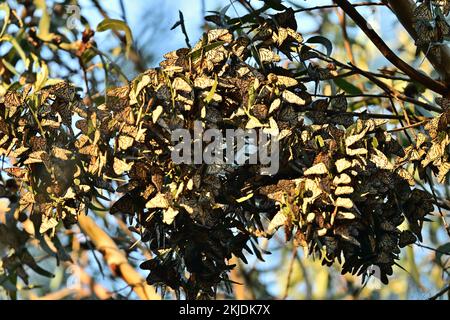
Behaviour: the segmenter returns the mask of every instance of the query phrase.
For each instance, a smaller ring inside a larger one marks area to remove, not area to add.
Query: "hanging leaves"
[[[122,31],[125,33],[125,37],[126,49],[125,48],[126,55],[129,55],[133,42],[133,38],[131,30],[127,24],[123,21],[115,19],[112,19],[106,18],[97,25],[97,32],[103,32],[109,30]]]

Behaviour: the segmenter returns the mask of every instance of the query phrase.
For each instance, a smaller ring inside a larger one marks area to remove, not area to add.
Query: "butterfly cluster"
[[[302,175],[298,179],[280,181],[276,184],[263,187],[259,191],[280,204],[280,209],[273,221],[278,225],[285,225],[287,239],[294,238],[294,242],[304,247],[307,253],[316,256],[325,265],[331,266],[336,260],[342,265],[342,273],[365,274],[370,266],[377,266],[380,271],[380,280],[384,283],[388,282],[387,276],[393,273],[392,267],[399,258],[400,248],[416,242],[417,238],[421,239],[421,227],[426,215],[433,210],[432,200],[429,195],[418,189],[411,190],[408,180],[409,173],[399,165],[390,162],[389,158],[404,155],[401,146],[387,133],[381,127],[384,121],[366,120],[359,120],[344,130],[331,125],[313,126],[305,128],[299,133],[293,156]],[[411,230],[401,230],[400,225],[407,219]]]
[[[404,161],[411,161],[417,150],[404,150],[383,128],[384,122],[369,120],[356,120],[348,111],[345,96],[314,100],[297,75],[293,62],[310,60],[319,54],[303,43],[303,37],[297,32],[294,14],[291,9],[250,25],[252,35],[235,36],[231,27],[218,16],[222,28],[209,30],[193,48],[183,48],[166,54],[160,67],[146,71],[125,86],[107,89],[103,103],[97,106],[85,105],[74,87],[64,82],[35,91],[28,85],[8,91],[2,99],[0,111],[0,155],[6,157],[7,168],[3,169],[0,196],[11,201],[5,216],[22,216],[31,220],[36,234],[56,238],[55,229],[61,221],[67,228],[76,223],[79,215],[88,213],[100,203],[114,199],[109,211],[113,214],[122,215],[153,253],[153,258],[141,264],[141,269],[150,270],[146,282],[184,292],[188,299],[214,298],[220,284],[229,287],[228,273],[234,266],[229,262],[234,255],[246,262],[245,251],[264,259],[257,240],[262,237],[270,238],[279,227],[284,226],[287,238],[306,248],[308,253],[319,257],[328,267],[336,261],[342,263],[342,272],[363,273],[372,265],[379,266],[385,284],[402,247],[421,239],[421,227],[426,215],[434,209],[428,193],[410,187],[414,180],[403,167]],[[193,130],[195,121],[201,121],[204,129],[260,129],[277,136],[280,144],[280,171],[270,176],[259,176],[260,165],[248,164],[241,165],[177,164],[171,157],[172,148],[171,133],[179,128]],[[333,67],[310,66],[308,74],[317,81],[329,78],[335,71]],[[442,152],[434,153],[425,150],[422,165],[448,163]],[[3,265],[11,259],[31,259],[24,253],[18,256],[4,256]],[[0,241],[11,247],[15,236]],[[411,231],[399,227],[406,218]],[[0,229],[10,226],[0,219]],[[443,138],[437,132],[432,141]],[[17,238],[26,241],[18,232]]]
[[[413,13],[414,21],[414,26],[417,36],[416,44],[420,47],[425,47],[427,52],[432,51],[439,56],[440,46],[444,41],[449,39],[450,33],[450,27],[446,20],[446,18],[450,11],[450,2],[446,0],[440,1],[432,1],[428,0],[426,1],[422,1],[415,9]]]

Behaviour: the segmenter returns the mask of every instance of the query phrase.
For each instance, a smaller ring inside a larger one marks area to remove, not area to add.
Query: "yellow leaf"
[[[126,55],[128,56],[130,50],[133,42],[133,39],[131,30],[127,24],[123,21],[114,19],[109,19],[107,18],[98,24],[97,28],[97,32],[101,32],[112,29],[113,30],[120,30],[125,32],[126,46]]]
[[[154,111],[152,113],[152,122],[155,123],[157,122],[159,118],[163,111],[163,107],[159,105],[158,105]]]
[[[328,170],[325,164],[323,163],[319,163],[311,167],[304,171],[304,175],[306,176],[311,175],[316,175],[327,174],[328,172]]]
[[[171,207],[164,211],[163,216],[163,222],[170,225],[171,224],[172,224],[176,216],[178,215],[179,211],[174,209]]]
[[[125,172],[130,170],[132,168],[133,164],[134,163],[128,163],[128,164],[124,161],[120,159],[116,158],[114,158],[113,168],[115,173],[119,175],[121,175]]]
[[[146,208],[161,208],[165,209],[169,208],[169,203],[164,194],[160,193],[157,193],[151,200],[146,203]]]

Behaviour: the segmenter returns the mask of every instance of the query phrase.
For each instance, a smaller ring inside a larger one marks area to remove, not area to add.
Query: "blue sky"
[[[202,0],[179,1],[175,0],[123,0],[128,21],[139,49],[153,53],[155,61],[147,67],[153,67],[161,60],[164,53],[186,46],[184,36],[179,29],[171,31],[169,29],[179,18],[178,14],[179,10],[183,13],[187,31],[191,44],[195,44],[200,38],[202,33],[201,27],[203,21]],[[374,15],[369,9],[359,8],[360,12],[365,15],[372,26],[388,41],[394,41],[398,43],[397,34],[393,28],[393,19],[387,8],[378,9]],[[91,27],[95,27],[102,19],[89,0],[81,0],[81,4],[85,4],[82,8],[82,14],[89,19]],[[298,15],[299,32],[307,33],[315,29],[316,23],[313,18],[306,14]],[[100,2],[113,18],[121,19],[120,0],[110,0]],[[219,10],[229,4],[232,0],[204,0],[205,6],[205,11]],[[317,0],[313,1],[297,0],[291,0],[292,3],[307,7],[330,4],[332,0]],[[106,33],[105,35],[97,34],[96,39],[100,48],[110,46],[111,37]],[[371,62],[377,67],[389,64],[383,56],[379,55],[377,59]],[[241,13],[245,12],[240,4],[236,3],[234,7]],[[262,5],[263,1],[257,0],[251,2],[257,7]],[[230,7],[227,13],[235,16],[234,8]],[[349,33],[354,31],[350,28]]]
[[[147,33],[157,33],[144,45],[160,56],[165,53],[176,49],[185,46],[184,36],[179,30],[169,31],[170,28],[179,18],[178,14],[179,10],[183,13],[188,35],[192,45],[200,39],[202,32],[201,28],[203,21],[202,4],[201,0],[180,1],[172,0],[124,0],[125,7],[129,25],[134,32],[134,38],[138,40],[140,47],[144,46],[139,39],[142,32],[142,27],[150,18],[155,25],[159,26],[158,30],[152,30]],[[94,10],[87,12],[90,7],[88,0],[82,0],[81,3],[89,4],[82,9],[82,13],[88,18],[92,26],[96,26],[102,19],[98,13]],[[103,1],[102,4],[111,14],[112,18],[121,18],[121,13],[119,0],[114,0],[110,1]],[[229,4],[231,0],[205,0],[205,11],[219,10]],[[311,18],[303,17],[301,23],[301,31],[309,30],[314,26],[314,22]],[[305,6],[328,4],[331,2],[324,0],[319,0],[308,3],[302,0],[294,1]],[[98,41],[100,47],[103,45],[108,45],[109,37],[97,37],[97,39],[104,39]],[[242,6],[237,3],[234,7],[241,13],[243,12]],[[230,7],[228,14],[235,15],[234,8]],[[253,1],[256,6],[262,5],[262,1]]]

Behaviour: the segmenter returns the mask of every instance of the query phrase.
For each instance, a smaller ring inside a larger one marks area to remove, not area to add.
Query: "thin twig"
[[[87,70],[82,58],[80,56],[79,59],[79,63],[81,67],[83,72],[83,76],[86,88],[87,95],[89,98],[89,105],[92,105],[93,101],[93,99],[89,84],[89,82]]]
[[[430,247],[419,243],[413,243],[416,245],[422,248],[439,253],[443,255],[449,255],[450,257],[450,252],[446,252],[441,250]]]
[[[346,12],[379,50],[392,64],[416,81],[422,84],[427,88],[437,93],[444,95],[449,91],[449,88],[441,82],[435,80],[413,68],[394,53],[384,41],[370,25],[364,17],[346,0],[334,0],[335,3]]]
[[[188,48],[190,49],[191,47],[189,38],[186,30],[184,18],[183,14],[180,10],[179,13],[179,24],[181,28],[182,32],[183,33],[185,37],[185,41]]]
[[[450,284],[449,284],[441,290],[436,294],[428,299],[429,300],[435,300],[443,295],[450,290]]]
[[[387,93],[394,98],[415,104],[416,105],[420,106],[429,111],[433,111],[435,112],[442,113],[442,109],[438,107],[422,102],[413,98],[408,97],[374,76],[369,72],[367,72],[351,64],[352,67],[358,72],[363,75]]]
[[[450,228],[446,221],[445,217],[440,206],[437,206],[438,210],[439,213],[445,229],[449,237],[450,237]],[[431,177],[426,173],[425,176],[425,180],[429,183],[431,191],[432,194],[434,199],[436,202],[438,201],[436,193],[433,187],[433,182]]]
[[[300,256],[297,253],[297,260],[302,271],[304,280],[306,287],[306,298],[308,299],[312,299],[313,291],[313,289],[311,281],[309,277],[307,269],[304,264]]]
[[[368,71],[366,72],[369,72],[376,77],[390,80],[394,80],[408,82],[413,82],[411,79],[404,77],[395,76],[381,73],[377,73]],[[335,79],[351,77],[351,76],[358,75],[358,74],[355,70],[351,70],[341,73],[340,73],[334,76],[330,77],[330,80]],[[317,80],[309,76],[304,76],[302,77],[296,77],[296,79],[302,82],[308,82],[315,81]]]
[[[425,103],[416,99],[407,96],[399,92],[399,91],[377,78],[379,75],[372,73],[373,72],[363,70],[356,66],[350,63],[348,64],[343,63],[331,57],[326,56],[320,51],[310,47],[307,48],[312,51],[316,52],[318,54],[318,58],[326,62],[333,63],[338,66],[342,68],[349,69],[356,73],[364,76],[386,92],[388,94],[394,98],[400,100],[414,104],[420,106],[429,111],[433,111],[435,112],[442,113],[442,109],[439,107]]]
[[[391,96],[384,94],[367,94],[361,93],[363,94],[350,94],[340,95],[338,94],[334,95],[316,94],[312,94],[310,95],[316,97],[335,98],[341,97],[350,98],[388,98]]]
[[[403,119],[403,115],[382,114],[373,113],[361,112],[344,112],[332,110],[320,110],[320,112],[323,112],[330,115],[349,115],[365,119],[373,118],[380,119],[394,119],[396,120]],[[319,111],[311,107],[307,107],[301,110],[304,111]]]
[[[423,124],[428,122],[430,120],[424,120],[413,124],[405,126],[402,126],[402,127],[389,130],[385,131],[389,133],[401,131],[423,125]]]
[[[289,266],[286,282],[286,285],[283,297],[282,299],[284,300],[288,297],[290,286],[291,279],[294,265],[297,255],[297,249],[294,245],[292,252],[292,255],[291,260]]]
[[[306,8],[301,8],[294,10],[295,13],[302,12],[307,12],[316,10],[320,10],[337,8],[339,6],[335,4],[331,4],[333,5],[324,5]],[[362,2],[360,3],[352,4],[353,7],[370,6],[385,6],[386,4],[382,2]]]
[[[354,56],[353,53],[350,41],[347,30],[347,26],[346,17],[345,13],[341,10],[337,9],[337,14],[340,26],[341,26],[343,40],[344,42],[344,47],[350,62],[353,64],[355,64]]]

